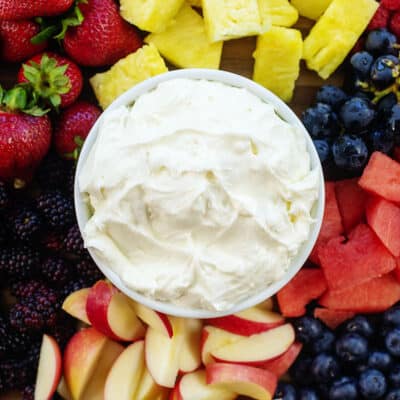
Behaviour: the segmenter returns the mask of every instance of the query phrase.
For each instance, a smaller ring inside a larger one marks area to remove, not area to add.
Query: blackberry
[[[4,219],[0,217],[0,245],[3,244],[7,241],[8,235],[8,234]]]
[[[64,160],[59,157],[55,154],[49,153],[46,157],[41,163],[37,171],[36,175],[36,179],[39,185],[42,190],[52,190],[56,189],[63,190],[65,183],[67,179],[68,167],[68,163]]]
[[[43,277],[49,282],[57,286],[62,286],[67,283],[71,276],[71,268],[69,264],[65,260],[60,257],[56,256],[50,256],[42,263],[41,270]]]
[[[83,240],[78,226],[76,223],[68,231],[63,241],[63,247],[67,253],[74,256],[81,257],[85,252]]]
[[[91,285],[100,280],[104,278],[104,276],[92,259],[88,257],[85,257],[76,264],[76,270],[78,275]]]
[[[35,279],[29,280],[19,280],[11,284],[11,293],[18,299],[22,299],[31,296],[36,292],[48,288],[43,281]]]
[[[64,313],[58,316],[57,324],[46,332],[55,339],[61,349],[64,349],[68,342],[75,333],[77,329],[76,328],[76,320]]]
[[[22,279],[27,278],[32,276],[40,262],[40,255],[37,250],[24,245],[25,246],[9,247],[0,249],[0,271],[10,278]]]
[[[77,279],[68,282],[60,291],[61,300],[63,300],[70,294],[78,290],[92,286],[82,278],[75,278]]]
[[[13,231],[16,237],[21,240],[26,242],[32,240],[40,231],[42,227],[42,220],[39,214],[35,210],[31,209],[23,209],[16,215],[13,221],[12,225]]]
[[[66,184],[66,193],[73,199],[74,191],[75,174],[76,170],[75,165],[73,165],[68,172]]]
[[[71,200],[64,195],[59,191],[51,191],[41,195],[37,200],[37,206],[39,210],[42,214],[44,218],[47,223],[51,228],[62,229],[68,227],[73,224],[74,218],[74,213],[73,204]]]
[[[5,183],[1,181],[0,182],[0,210],[3,210],[8,206],[9,202],[9,195],[7,187]]]
[[[54,230],[50,230],[46,229],[46,230],[40,239],[40,244],[47,250],[54,252],[58,252],[62,250],[62,244],[64,235],[63,232],[61,232]]]
[[[33,385],[29,385],[25,387],[22,392],[22,399],[20,400],[34,400],[35,386]]]
[[[57,314],[59,307],[59,298],[56,292],[50,288],[46,288],[37,291],[32,295],[22,299],[13,306],[10,311],[10,322],[14,329],[20,332],[31,332],[40,331],[47,327],[51,327],[55,325],[57,320]]]

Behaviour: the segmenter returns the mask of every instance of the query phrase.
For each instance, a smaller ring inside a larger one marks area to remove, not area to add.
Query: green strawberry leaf
[[[30,40],[32,44],[37,45],[42,43],[53,37],[54,34],[58,31],[58,27],[56,25],[52,25],[47,27],[40,31],[37,35],[33,36]]]
[[[77,5],[73,8],[73,10],[66,18],[62,19],[61,24],[61,30],[58,34],[54,36],[55,39],[60,40],[64,39],[66,33],[69,27],[75,27],[81,25],[84,19],[84,17],[81,11]]]

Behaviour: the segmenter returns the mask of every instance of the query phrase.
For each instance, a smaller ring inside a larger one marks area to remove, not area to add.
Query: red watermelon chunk
[[[322,268],[326,278],[329,289],[341,290],[359,285],[371,279],[378,277],[391,271],[397,266],[394,258],[377,237],[370,227],[365,224],[359,224],[350,234],[347,243],[344,238],[340,236],[331,240],[324,246],[319,249],[319,256]]]
[[[348,233],[363,220],[366,199],[367,197],[366,193],[358,184],[358,179],[346,179],[348,180],[337,181],[335,184],[335,191],[339,209],[341,216],[344,230]]]
[[[326,243],[330,239],[338,236],[343,233],[343,228],[341,216],[339,210],[335,192],[335,182],[325,182],[325,207],[322,226],[317,241],[311,254],[310,255],[310,259],[314,264],[319,264],[318,249],[321,245]]]
[[[319,297],[324,293],[327,288],[326,281],[324,275],[320,269],[316,269],[302,268],[297,274],[289,283],[278,292],[277,297],[280,310],[283,315],[287,317],[296,317],[304,315],[306,311],[305,307],[310,301]]]
[[[314,311],[314,317],[319,319],[325,323],[328,327],[332,329],[336,329],[340,324],[355,316],[355,313],[351,311],[334,310],[323,308],[316,308]]]
[[[359,181],[359,185],[365,190],[391,201],[396,202],[400,202],[400,164],[383,153],[378,152],[374,152],[371,157]]]
[[[400,257],[396,259],[396,267],[394,271],[394,274],[399,282],[400,282]]]
[[[381,277],[370,280],[360,285],[342,290],[329,290],[319,299],[319,304],[330,309],[351,311],[356,313],[363,312],[367,313],[382,312],[400,300],[400,284],[391,273]]]
[[[389,251],[396,257],[400,256],[400,208],[385,199],[374,196],[368,199],[366,209],[367,220],[369,225]]]

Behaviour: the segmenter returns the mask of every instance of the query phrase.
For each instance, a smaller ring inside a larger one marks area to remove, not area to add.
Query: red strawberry
[[[49,101],[52,106],[64,108],[74,103],[81,93],[83,85],[83,79],[82,74],[78,66],[70,60],[55,53],[49,52],[37,55],[23,65],[18,74],[18,83],[30,82],[34,90],[40,97]]]
[[[43,16],[52,16],[64,13],[66,11],[71,7],[75,0],[4,0],[0,0],[0,19],[25,19]]]
[[[389,24],[389,28],[392,33],[396,35],[397,38],[400,38],[400,11],[395,13],[394,13],[391,19]]]
[[[59,155],[68,159],[77,159],[82,145],[101,112],[97,107],[89,103],[83,101],[79,101],[67,109],[63,111],[60,117],[55,131],[54,140],[55,147]]]
[[[64,40],[64,47],[67,54],[79,64],[87,66],[103,66],[112,64],[141,47],[142,41],[136,29],[125,21],[120,16],[116,3],[112,0],[88,0],[86,4],[79,4],[78,6],[84,17],[83,22],[78,26],[68,28]]]
[[[40,44],[32,44],[31,39],[39,33],[40,29],[39,25],[32,21],[26,20],[15,21],[7,20],[0,20],[0,59],[7,62],[20,62],[44,50],[47,46],[47,41]]]
[[[393,11],[396,10],[400,10],[400,0],[381,0],[380,5],[384,7],[389,10]]]
[[[387,28],[388,26],[390,15],[390,11],[381,5],[380,6],[374,15],[367,28],[367,31],[375,30],[381,28]]]

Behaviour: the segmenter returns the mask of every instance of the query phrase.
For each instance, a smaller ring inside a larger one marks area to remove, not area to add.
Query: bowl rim
[[[229,310],[217,311],[193,308],[160,301],[147,297],[127,287],[116,273],[101,262],[90,248],[87,249],[93,260],[108,280],[131,299],[159,312],[178,317],[206,319],[219,317],[236,313],[260,303],[275,294],[292,279],[305,263],[314,246],[321,228],[325,203],[324,179],[321,165],[318,155],[311,138],[301,121],[286,103],[266,88],[249,79],[237,74],[221,70],[201,69],[181,69],[164,73],[148,79],[134,86],[114,100],[110,106],[105,109],[91,130],[83,145],[76,167],[74,186],[74,202],[78,225],[81,232],[89,218],[89,213],[87,205],[81,195],[77,178],[81,171],[90,151],[96,140],[99,127],[105,117],[112,111],[121,106],[130,105],[140,96],[154,89],[161,83],[173,79],[187,79],[216,81],[232,86],[246,89],[264,101],[273,105],[278,115],[287,122],[299,128],[305,136],[312,167],[318,169],[319,181],[318,198],[314,207],[314,221],[311,228],[308,240],[303,243],[297,255],[293,258],[289,267],[281,279],[271,284],[261,291],[233,305]]]

